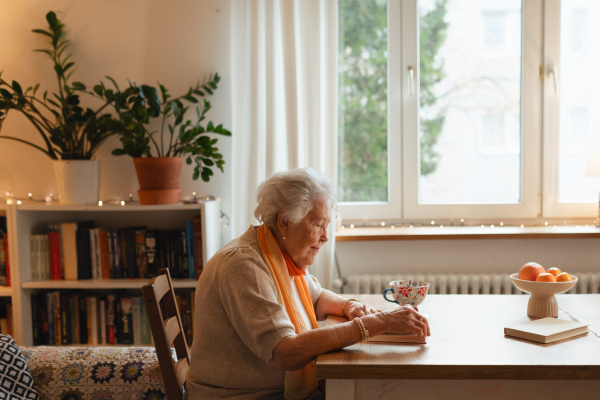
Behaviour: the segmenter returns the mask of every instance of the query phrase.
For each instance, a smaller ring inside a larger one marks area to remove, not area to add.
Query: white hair
[[[273,229],[277,229],[277,219],[280,214],[285,221],[294,225],[300,222],[311,210],[318,201],[323,200],[329,203],[330,210],[334,207],[336,202],[335,193],[332,182],[325,175],[310,168],[300,168],[276,173],[259,185],[257,195],[257,206],[254,212],[256,219]]]

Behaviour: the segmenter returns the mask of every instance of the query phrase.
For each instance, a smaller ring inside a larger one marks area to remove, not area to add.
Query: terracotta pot
[[[146,157],[144,158],[135,158],[133,159],[140,188],[138,191],[138,196],[141,204],[167,204],[180,202],[180,196],[179,181],[183,157]]]

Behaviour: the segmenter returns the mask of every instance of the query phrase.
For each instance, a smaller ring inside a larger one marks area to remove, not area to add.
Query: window
[[[600,21],[600,3],[593,0],[426,0],[339,0],[340,47],[339,52],[339,152],[338,179],[341,195],[340,211],[344,219],[374,219],[485,218],[592,217],[596,214],[600,177],[585,177],[585,164],[593,127],[600,125],[594,109],[600,109],[600,99],[593,95],[600,87],[591,72],[600,59],[600,47],[589,46],[588,38],[600,37],[600,25],[588,21]]]

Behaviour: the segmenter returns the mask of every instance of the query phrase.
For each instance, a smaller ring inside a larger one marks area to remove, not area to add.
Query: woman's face
[[[304,271],[308,265],[312,265],[319,250],[328,239],[327,234],[327,227],[330,221],[330,211],[328,204],[325,200],[316,201],[310,212],[296,225],[287,224],[287,226],[281,221],[279,224],[280,233],[287,238],[280,241],[283,248],[293,261],[297,267]]]

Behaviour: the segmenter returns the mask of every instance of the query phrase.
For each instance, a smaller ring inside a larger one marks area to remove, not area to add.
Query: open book
[[[576,321],[571,321],[550,317],[538,319],[517,324],[504,328],[505,335],[507,335],[543,343],[549,343],[587,333],[589,324],[583,323]]]
[[[404,333],[386,333],[369,338],[368,342],[372,342],[391,343],[408,343],[423,344],[427,342],[427,336],[420,336],[409,332]],[[328,315],[326,322],[326,326],[330,326],[350,321],[347,318],[333,315]],[[424,316],[429,320],[429,316],[424,314]]]

